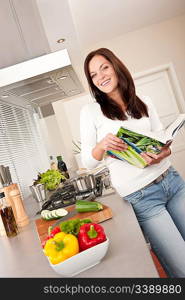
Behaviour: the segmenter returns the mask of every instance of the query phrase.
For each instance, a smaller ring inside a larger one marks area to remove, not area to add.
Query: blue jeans
[[[185,182],[176,170],[172,167],[169,167],[169,173],[159,183],[155,183],[131,194],[123,198],[132,204],[134,211],[145,236],[149,241],[153,250],[159,259],[162,265],[169,276],[178,278],[185,277]]]

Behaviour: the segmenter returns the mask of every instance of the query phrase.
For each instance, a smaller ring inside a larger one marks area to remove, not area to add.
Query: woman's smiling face
[[[118,84],[118,80],[112,64],[103,56],[99,55],[95,55],[91,60],[89,63],[89,73],[91,77],[93,84],[101,91],[109,95],[117,89]]]

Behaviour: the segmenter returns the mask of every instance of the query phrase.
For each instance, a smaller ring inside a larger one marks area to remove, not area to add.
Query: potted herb
[[[66,180],[65,176],[59,171],[57,170],[50,170],[50,169],[45,172],[38,175],[40,175],[39,183],[43,184],[46,190],[50,190],[48,191],[54,190],[58,187],[61,182],[61,178],[62,180]]]
[[[66,180],[65,176],[62,174],[61,173],[59,170],[50,169],[45,172],[41,173],[38,173],[37,177],[38,178],[33,181],[33,184],[30,188],[33,198],[38,202],[42,201],[41,202],[46,200],[47,196],[47,192],[54,191],[58,187],[61,182]]]

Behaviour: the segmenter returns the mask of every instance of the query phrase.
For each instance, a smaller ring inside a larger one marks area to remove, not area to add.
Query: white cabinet
[[[48,42],[45,36],[38,10],[34,1],[14,0],[10,1],[0,1],[0,32],[1,40],[0,63],[0,68],[8,66],[30,59],[30,58],[39,56],[50,52]]]

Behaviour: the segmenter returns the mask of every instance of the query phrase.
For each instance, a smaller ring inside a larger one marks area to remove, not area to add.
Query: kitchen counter
[[[108,252],[101,262],[101,263],[77,275],[77,278],[83,277],[87,278],[100,277],[141,278],[157,278],[159,277],[152,259],[150,252],[136,218],[133,210],[129,203],[123,200],[116,194],[108,195],[97,199],[97,200],[110,207],[113,213],[113,218],[103,222],[101,224],[104,228],[106,233],[110,240]],[[51,269],[47,260],[42,251],[34,220],[34,215],[39,208],[39,204],[35,203],[35,206],[38,205],[37,210],[33,213],[30,219],[30,224],[21,229],[17,236],[12,238],[0,237],[0,278],[9,277],[61,277]]]

